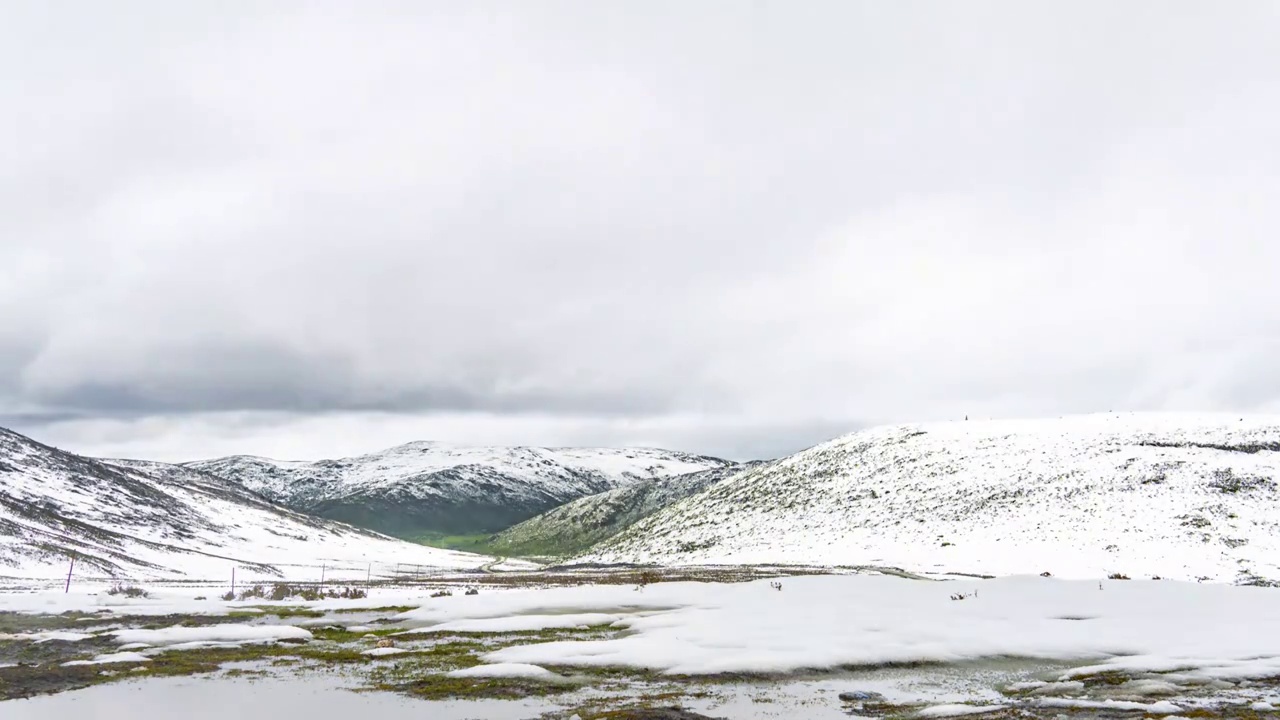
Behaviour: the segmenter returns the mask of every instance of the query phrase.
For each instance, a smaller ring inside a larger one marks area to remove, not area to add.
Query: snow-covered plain
[[[1010,657],[1070,662],[1074,667],[1050,679],[1070,689],[1073,679],[1108,671],[1163,673],[1167,681],[1280,677],[1280,589],[1152,580],[1067,580],[1029,576],[951,581],[920,581],[886,574],[784,577],[779,591],[767,580],[738,583],[661,582],[643,587],[600,585],[538,589],[488,590],[477,596],[426,597],[426,591],[412,588],[378,589],[374,597],[359,600],[289,601],[289,605],[328,611],[343,609],[347,618],[360,618],[352,610],[392,605],[417,607],[388,617],[406,631],[507,633],[540,629],[611,626],[629,631],[614,639],[528,644],[501,649],[484,657],[489,662],[543,665],[629,666],[673,674],[744,673],[787,673],[811,669],[926,662],[951,663]],[[58,592],[0,592],[0,612],[114,611],[119,616],[244,611],[245,605],[193,599],[193,588],[166,589],[167,597],[100,604],[101,596]],[[311,637],[305,627],[254,623],[148,629],[109,628],[99,632],[123,646],[166,646],[195,642],[260,642]],[[29,641],[84,641],[95,633],[30,633]]]
[[[398,565],[445,569],[477,568],[492,560],[484,556],[430,548],[287,510],[220,478],[178,466],[136,461],[100,461],[60,451],[0,428],[0,578],[51,579],[67,576],[72,555],[77,557],[73,583],[95,578],[225,580],[235,571],[242,582],[255,578],[272,579],[360,579],[393,574]]]
[[[985,580],[936,582],[874,575],[788,577],[779,592],[765,580],[739,584],[657,583],[639,591],[627,586],[591,586],[437,599],[397,617],[412,625],[454,627],[463,621],[490,620],[495,631],[509,618],[539,616],[551,627],[561,626],[556,616],[577,612],[585,624],[605,615],[621,615],[615,623],[631,632],[617,639],[530,644],[505,648],[483,656],[488,662],[542,665],[630,666],[675,674],[782,673],[813,669],[923,662],[951,663],[1009,657],[1062,661],[1086,666],[1082,671],[1063,673],[1060,680],[1111,670],[1164,673],[1170,682],[1182,683],[1280,676],[1280,591],[1268,588],[1146,580],[1072,581],[1028,576]],[[960,601],[952,595],[977,593]]]
[[[1216,584],[1142,580],[1066,580],[1033,576],[945,581],[914,580],[890,575],[856,574],[782,578],[780,591],[768,579],[743,583],[660,582],[639,589],[622,585],[507,590],[432,598],[410,588],[379,590],[383,597],[297,604],[318,609],[374,608],[392,603],[417,607],[380,616],[397,629],[449,639],[457,632],[505,633],[546,628],[613,628],[613,637],[507,645],[479,651],[480,666],[450,673],[456,677],[519,678],[531,681],[582,682],[581,667],[626,667],[657,672],[657,678],[743,672],[772,678],[740,686],[716,684],[721,701],[745,710],[727,715],[742,719],[769,715],[751,700],[764,695],[779,718],[820,698],[810,717],[838,717],[841,705],[834,695],[847,691],[876,694],[889,704],[913,704],[921,718],[988,713],[1001,707],[1145,712],[1149,715],[1175,715],[1211,702],[1227,701],[1260,707],[1278,702],[1272,682],[1280,676],[1280,589]],[[91,633],[117,643],[91,661],[125,665],[208,643],[303,641],[310,635],[304,628],[264,616],[263,623],[129,630],[111,627]],[[381,663],[414,657],[425,645],[366,650]],[[362,614],[346,613],[306,622],[364,627]],[[173,588],[167,607],[198,606],[203,602],[181,596],[191,588]],[[0,593],[0,610],[41,606]],[[457,708],[431,705],[445,716]],[[81,595],[82,610],[98,609]],[[586,688],[565,702],[581,700]],[[498,705],[491,717],[505,717]],[[1101,675],[1126,679],[1098,681]]]
[[[960,572],[998,575],[1047,572],[1066,577],[1105,577],[1111,574],[1234,582],[1280,578],[1280,418],[1228,415],[1104,414],[1040,420],[966,421],[884,427],[851,434],[730,478],[650,516],[578,558],[595,562],[652,562],[669,565],[775,563],[894,566],[917,572]]]
[[[328,598],[309,602],[296,597],[278,601],[256,598],[227,602],[216,597],[227,588],[180,582],[159,580],[146,585],[147,597],[131,597],[109,594],[111,583],[86,581],[74,583],[68,594],[61,583],[0,584],[0,613],[10,613],[54,615],[73,612],[118,616],[151,617],[170,615],[224,615],[232,613],[258,613],[273,606],[304,607],[326,613],[340,612],[350,618],[363,617],[354,612],[361,609],[396,606],[411,607],[425,603],[427,594],[435,589],[405,585],[370,588],[368,597],[359,599]],[[57,633],[46,633],[35,639],[58,639]],[[294,624],[306,625],[304,620]],[[499,590],[487,589],[490,594]]]

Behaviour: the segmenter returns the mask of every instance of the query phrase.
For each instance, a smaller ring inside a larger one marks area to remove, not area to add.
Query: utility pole
[[[66,586],[64,590],[64,594],[69,593],[69,589],[76,559],[76,553],[72,552],[71,558],[70,565],[66,582]]]

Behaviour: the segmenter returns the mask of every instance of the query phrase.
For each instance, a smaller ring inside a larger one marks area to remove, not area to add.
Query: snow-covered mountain
[[[241,577],[303,577],[314,580],[326,564],[332,578],[345,567],[363,579],[371,569],[378,574],[397,564],[451,568],[477,567],[489,560],[483,556],[450,552],[404,542],[336,522],[308,517],[271,503],[222,478],[180,466],[138,461],[91,459],[58,450],[0,428],[0,576],[34,578],[65,576],[74,553],[77,577],[224,579],[238,566]]]
[[[1280,419],[1215,415],[1107,414],[1041,420],[956,422],[885,427],[851,434],[724,480],[645,519],[593,548],[579,559],[598,562],[871,564],[895,566],[914,571],[1001,574],[1048,572],[1069,577],[1128,576],[1247,582],[1260,578],[1280,579]]]
[[[293,509],[405,537],[428,533],[461,534],[495,532],[575,499],[649,479],[727,466],[729,461],[655,449],[612,449],[455,446],[436,442],[415,442],[372,454],[344,459],[300,462],[241,456],[187,463],[188,467],[224,477]]]
[[[618,533],[642,519],[686,497],[696,494],[733,475],[760,466],[763,461],[724,466],[682,475],[649,479],[609,491],[583,497],[518,524],[498,534],[486,544],[494,552],[512,556],[567,555],[583,552],[595,544]]]

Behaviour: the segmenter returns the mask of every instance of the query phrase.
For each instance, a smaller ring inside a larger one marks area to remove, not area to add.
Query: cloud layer
[[[1262,1],[1212,9],[1196,3],[1081,3],[1055,8],[1011,2],[956,6],[921,3],[648,3],[316,4],[286,12],[244,5],[133,3],[127,10],[30,3],[0,33],[0,423],[92,451],[202,457],[231,438],[249,451],[321,456],[335,447],[373,449],[421,432],[483,442],[652,443],[753,457],[791,450],[867,423],[981,415],[1039,415],[1115,409],[1280,409],[1280,248],[1273,239],[1280,222],[1280,10]]]

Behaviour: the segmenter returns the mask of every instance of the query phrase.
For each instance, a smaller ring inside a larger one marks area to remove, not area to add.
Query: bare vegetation
[[[260,599],[275,601],[294,599],[306,601],[317,601],[325,599],[363,599],[368,597],[367,589],[348,586],[340,588],[304,585],[293,585],[282,583],[277,583],[268,588],[261,584],[254,585],[240,592],[238,597],[228,593],[223,596],[223,600],[237,599],[241,601]]]
[[[150,594],[142,588],[134,585],[123,585],[118,583],[110,588],[107,592],[108,595],[115,596],[122,596],[130,598],[149,598]]]

